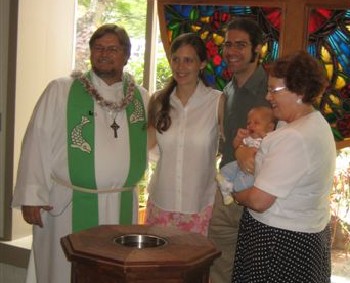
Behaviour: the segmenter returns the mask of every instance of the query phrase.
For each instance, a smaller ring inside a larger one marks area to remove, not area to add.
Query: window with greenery
[[[89,57],[90,53],[88,43],[93,32],[100,26],[107,23],[113,23],[125,28],[131,38],[132,44],[132,54],[130,58],[129,64],[136,64],[143,61],[143,57],[145,36],[146,8],[147,2],[143,0],[126,1],[120,0],[79,0],[77,12],[78,13],[77,20],[76,45],[75,68],[80,70],[85,71],[90,67]],[[138,13],[133,13],[132,8],[138,6]],[[138,77],[142,78],[142,74]]]
[[[147,1],[143,0],[78,0],[77,19],[76,45],[75,68],[84,72],[90,67],[89,54],[90,56],[88,42],[93,32],[100,26],[107,23],[113,23],[125,28],[129,35],[132,45],[131,56],[124,70],[132,75],[138,84],[143,85],[145,45],[145,34],[147,6]],[[157,49],[156,80],[156,90],[162,88],[168,79],[171,73],[162,43],[158,35],[158,40],[154,44]],[[137,6],[137,13],[134,11]]]

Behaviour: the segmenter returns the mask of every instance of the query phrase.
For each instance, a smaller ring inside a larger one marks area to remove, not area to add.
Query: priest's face
[[[91,49],[91,53],[90,57],[92,68],[96,74],[108,84],[110,85],[114,83],[122,80],[123,69],[128,60],[126,53],[124,49],[120,43],[117,36],[109,33],[96,40],[93,45]]]

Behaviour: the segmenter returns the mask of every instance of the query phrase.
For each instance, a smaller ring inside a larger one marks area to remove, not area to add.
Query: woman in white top
[[[274,62],[269,73],[267,99],[271,104],[275,117],[287,123],[279,128],[263,139],[255,159],[255,182],[252,188],[233,194],[236,201],[246,207],[241,219],[232,282],[291,282],[325,283],[330,281],[330,209],[329,196],[332,185],[335,166],[336,150],[331,128],[319,111],[315,110],[312,105],[325,88],[326,80],[323,70],[318,61],[303,50],[287,57],[281,58]]]
[[[171,48],[170,66],[172,71],[172,79],[166,87],[152,96],[149,107],[149,149],[158,145],[160,154],[155,173],[152,177],[149,186],[149,196],[146,213],[146,223],[152,225],[173,226],[185,231],[191,231],[206,235],[211,214],[217,185],[215,180],[216,170],[216,159],[219,137],[223,117],[224,98],[221,92],[208,87],[205,83],[203,72],[207,62],[207,56],[205,44],[198,35],[191,33],[179,35],[172,43]]]

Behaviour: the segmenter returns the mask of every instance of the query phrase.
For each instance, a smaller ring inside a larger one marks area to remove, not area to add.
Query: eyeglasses
[[[242,50],[246,48],[247,46],[251,45],[251,43],[243,41],[236,41],[234,42],[225,42],[223,43],[223,47],[227,49],[233,48],[237,50]]]
[[[101,53],[106,52],[106,54],[110,55],[119,53],[120,52],[124,49],[123,48],[119,46],[109,46],[105,47],[100,45],[96,45],[92,47],[92,49],[94,52]]]
[[[284,90],[288,88],[285,86],[280,86],[282,87],[271,88],[267,88],[267,92],[271,94],[275,94],[283,90]]]

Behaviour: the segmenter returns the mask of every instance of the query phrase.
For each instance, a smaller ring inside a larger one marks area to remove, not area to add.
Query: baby
[[[236,161],[232,161],[224,165],[220,170],[220,172],[217,176],[218,183],[223,197],[224,204],[228,205],[233,202],[233,199],[231,193],[241,191],[250,187],[254,184],[254,176],[241,171]],[[271,109],[264,106],[252,108],[249,112],[247,119],[247,129],[249,132],[249,136],[243,139],[244,146],[259,148],[261,141],[267,134],[275,129],[276,123],[275,118]]]

